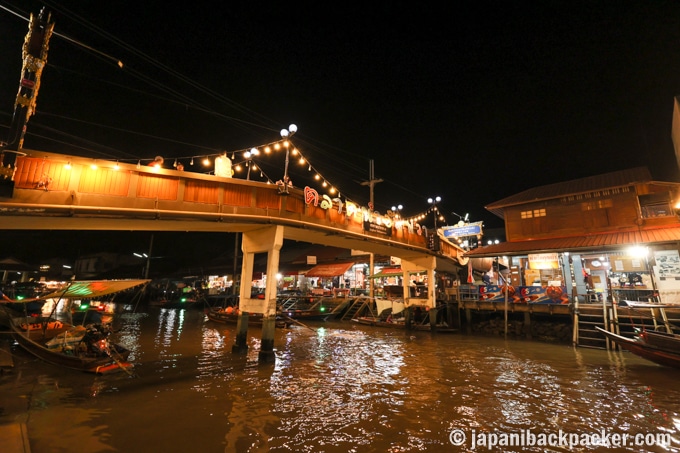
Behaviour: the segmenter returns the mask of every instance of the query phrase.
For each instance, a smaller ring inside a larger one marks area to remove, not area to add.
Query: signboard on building
[[[543,253],[541,254],[528,254],[529,268],[534,270],[547,269],[559,269],[558,253]]]
[[[376,233],[387,236],[392,236],[392,226],[390,225],[388,226],[383,223],[379,223],[368,221],[363,222],[365,232],[366,231],[370,231],[368,232]]]

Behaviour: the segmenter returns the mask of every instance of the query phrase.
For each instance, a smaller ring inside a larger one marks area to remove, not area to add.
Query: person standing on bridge
[[[154,160],[153,161],[149,163],[149,166],[157,168],[162,168],[164,162],[164,158],[161,156],[156,156]]]

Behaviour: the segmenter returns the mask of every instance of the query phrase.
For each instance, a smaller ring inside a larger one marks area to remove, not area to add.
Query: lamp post
[[[401,210],[403,209],[403,205],[399,204],[400,205],[392,206],[392,212],[395,213],[396,213],[396,218],[399,219],[401,218]]]
[[[289,179],[288,175],[289,157],[289,149],[290,145],[286,142],[285,149],[286,147],[285,163],[283,181],[283,187],[282,192],[288,193],[288,183]],[[297,127],[295,124],[291,124],[287,129],[281,129],[280,134],[283,139],[287,139],[293,135],[297,132]]]
[[[437,205],[441,200],[441,196],[437,196],[433,198],[428,198],[428,203],[433,205],[434,219],[434,228],[436,231],[437,227],[437,222],[438,210]]]

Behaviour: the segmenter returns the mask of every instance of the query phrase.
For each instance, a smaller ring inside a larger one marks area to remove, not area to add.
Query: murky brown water
[[[128,313],[116,316],[123,329],[118,335],[120,342],[132,349],[136,376],[118,375],[99,377],[62,369],[36,361],[16,350],[15,370],[0,377],[0,423],[26,422],[32,452],[270,452],[427,452],[472,451],[472,439],[488,433],[527,436],[572,433],[581,436],[596,433],[665,434],[680,438],[680,371],[661,367],[627,354],[522,341],[449,334],[397,331],[338,322],[313,324],[314,329],[295,327],[277,332],[275,365],[259,365],[257,358],[260,329],[252,328],[248,355],[231,354],[235,327],[207,322],[200,311],[149,309],[149,313]],[[612,448],[579,445],[571,451],[679,451],[677,442],[669,448],[643,445]],[[570,451],[568,447],[493,447],[492,451]],[[455,429],[467,436],[462,446],[453,446],[449,438]],[[489,451],[477,441],[476,450]]]

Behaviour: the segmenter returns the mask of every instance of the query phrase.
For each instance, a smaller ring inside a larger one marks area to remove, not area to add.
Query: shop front
[[[497,257],[497,262],[506,262],[509,270],[503,275],[498,275],[498,266],[494,265],[492,280],[479,284],[479,300],[499,300],[505,298],[505,279],[507,278],[509,300],[514,303],[553,303],[566,304],[576,301],[583,303],[634,301],[680,305],[680,257],[676,244],[620,244],[619,246],[587,249],[572,247],[559,250],[521,253],[511,248],[517,248],[516,244],[507,243],[504,251],[500,243],[496,253],[507,253]]]

